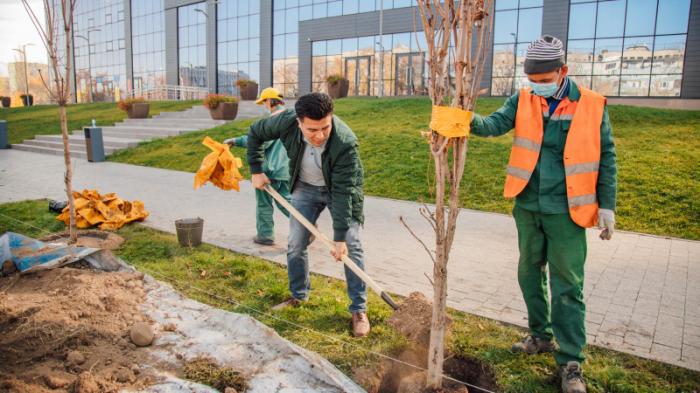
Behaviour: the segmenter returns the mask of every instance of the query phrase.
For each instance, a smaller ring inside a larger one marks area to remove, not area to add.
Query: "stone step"
[[[143,130],[134,130],[111,127],[103,127],[103,137],[120,138],[124,138],[141,140],[156,137],[167,137],[180,135],[188,131],[172,130],[165,131]],[[83,131],[75,131],[73,135],[82,135]]]
[[[13,149],[31,152],[47,154],[58,155],[62,156],[64,153],[63,148],[55,148],[39,146],[23,144],[14,144],[11,145]],[[87,158],[87,153],[84,151],[71,151],[71,157],[76,158]]]
[[[226,121],[209,119],[207,120],[203,120],[183,118],[178,119],[170,118],[158,118],[149,120],[141,119],[126,119],[122,122],[116,125],[135,126],[142,126],[169,127],[187,126],[189,127],[202,129],[215,127],[226,123]]]
[[[106,130],[113,130],[117,129],[121,131],[144,132],[152,132],[173,133],[183,131],[192,131],[196,129],[196,128],[188,125],[168,126],[152,124],[146,125],[118,124],[113,125],[115,126],[110,126],[102,127],[103,132]]]
[[[103,143],[105,147],[121,149],[137,146],[141,140],[140,139],[126,138],[116,138],[103,135]],[[35,140],[41,140],[53,142],[58,142],[62,143],[62,135],[37,135]],[[80,133],[76,133],[72,135],[69,135],[69,140],[70,144],[77,143],[85,145],[84,135],[81,130]]]
[[[26,140],[22,142],[23,145],[45,147],[56,149],[63,151],[63,145],[62,141],[58,142],[43,140]],[[86,146],[84,142],[82,143],[76,140],[71,140],[69,144],[71,151],[71,155],[75,152],[81,152],[86,151]],[[119,148],[104,146],[105,155],[109,155],[119,150]]]

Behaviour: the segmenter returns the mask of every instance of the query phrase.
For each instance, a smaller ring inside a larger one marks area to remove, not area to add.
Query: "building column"
[[[700,0],[692,0],[690,8],[690,12],[683,70],[683,77],[681,91],[681,98],[700,98]]]
[[[273,82],[273,63],[272,48],[273,26],[273,0],[260,0],[260,46],[259,61],[260,67],[259,71],[260,79],[258,82],[261,89],[272,86]]]
[[[133,77],[133,57],[132,34],[131,22],[132,18],[131,13],[131,1],[127,0],[124,3],[124,8],[125,50],[126,83],[126,88],[128,92],[132,92],[134,88]]]
[[[216,3],[212,2],[206,2],[206,11],[207,15],[206,20],[206,50],[207,72],[207,84],[209,92],[213,93],[217,92],[217,71],[218,67],[217,60],[217,26]]]

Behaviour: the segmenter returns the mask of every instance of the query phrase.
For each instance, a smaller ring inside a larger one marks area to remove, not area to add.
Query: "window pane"
[[[323,18],[327,16],[327,5],[326,3],[322,3],[320,4],[315,4],[313,7],[313,17],[316,18]]]
[[[515,48],[513,44],[506,44],[504,45],[494,45],[492,76],[496,77],[513,76],[515,67]]]
[[[575,83],[579,86],[591,89],[591,77],[589,76],[578,76],[570,75],[571,79],[573,79]]]
[[[496,0],[496,10],[509,9],[514,9],[518,8],[518,0]]]
[[[346,39],[342,39],[342,52],[343,56],[348,57],[357,55],[357,47],[358,43],[356,38],[350,38]]]
[[[602,39],[596,40],[595,47],[594,69],[593,72],[596,75],[620,75],[622,48],[622,38],[617,38],[615,39]]]
[[[316,41],[312,43],[312,55],[315,56],[325,56],[326,54],[326,41]]]
[[[686,37],[685,35],[677,35],[673,36],[660,36],[656,37],[654,47],[653,65],[652,70],[653,74],[679,74],[683,72],[683,66]]]
[[[313,18],[312,6],[305,6],[299,8],[299,20],[302,21],[309,20]]]
[[[359,11],[360,13],[374,11],[374,5],[375,1],[373,0],[360,0],[359,5]]]
[[[521,8],[530,7],[539,7],[543,6],[543,0],[520,0],[520,6]]]
[[[576,40],[568,42],[567,51],[567,63],[569,67],[571,75],[590,75],[592,72],[593,50],[594,44],[593,40]]]
[[[635,37],[631,38],[625,38],[622,65],[622,74],[649,74],[651,69],[652,53],[653,37]]]
[[[530,9],[520,10],[519,15],[518,35],[517,38],[518,42],[530,42],[535,40],[541,36],[542,30],[542,16],[543,8],[534,8]]]
[[[649,92],[649,75],[623,75],[621,79],[620,92],[620,96],[648,96]]]
[[[286,28],[286,32],[291,33],[296,33],[298,30],[298,8],[291,9],[286,9],[286,19],[285,24]]]
[[[328,17],[342,15],[343,9],[343,1],[334,1],[336,2],[332,2],[328,3]]]
[[[493,78],[491,88],[491,95],[496,96],[508,96],[512,95],[513,78]]]
[[[286,46],[285,51],[286,57],[289,58],[291,57],[296,58],[298,53],[298,35],[296,34],[289,34],[286,36],[285,43]]]
[[[578,4],[570,6],[569,33],[569,39],[584,38],[593,38],[595,32],[596,10],[596,3],[587,3],[585,4]]]
[[[358,12],[359,4],[359,0],[345,0],[341,3],[343,3],[343,8],[342,12],[346,15],[350,14],[354,14]]]
[[[650,95],[655,96],[680,96],[682,77],[681,75],[653,75],[651,82],[651,90]]]
[[[524,62],[526,57],[527,49],[530,43],[520,43],[522,44],[517,44],[516,49],[516,61],[515,76],[525,76],[524,69]],[[517,85],[517,80],[516,83]]]
[[[278,35],[273,37],[273,59],[283,59],[285,56],[285,36],[283,35]]]
[[[625,35],[629,36],[642,35],[649,35],[654,33],[654,24],[656,13],[657,0],[635,0],[634,5],[628,5],[627,10]]]
[[[339,40],[329,40],[331,41],[327,41],[327,48],[326,50],[328,55],[338,55],[341,53],[342,49],[341,41]]]
[[[517,11],[502,11],[496,13],[494,30],[494,43],[514,43],[517,35],[517,18],[518,16]]]
[[[598,3],[598,7],[596,35],[597,38],[604,37],[619,37],[623,36],[625,11],[625,0],[617,0],[615,1],[604,2]]]
[[[656,34],[683,34],[687,32],[688,26],[690,0],[659,0]]]
[[[592,89],[601,94],[608,96],[618,96],[620,77],[618,76],[594,76]]]

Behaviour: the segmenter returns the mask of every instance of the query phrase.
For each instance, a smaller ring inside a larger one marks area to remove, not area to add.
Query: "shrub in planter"
[[[128,99],[120,100],[118,103],[118,108],[126,112],[128,117],[128,118],[135,119],[147,118],[150,109],[150,105],[145,99],[141,98],[130,98]]]
[[[334,99],[342,98],[347,97],[348,93],[349,85],[349,81],[341,75],[329,75],[326,79],[327,88],[329,96]]]
[[[11,97],[10,97],[2,96],[4,97],[0,97],[0,100],[2,104],[2,107],[7,108],[9,108],[11,105]]]
[[[239,89],[241,98],[244,100],[254,100],[257,98],[258,88],[258,84],[252,80],[240,79],[236,81],[236,85]]]
[[[33,104],[33,95],[29,94],[30,95],[25,94],[21,94],[20,97],[22,101],[24,106],[32,106]]]
[[[217,94],[209,94],[203,101],[204,106],[208,108],[212,119],[219,120],[234,120],[236,117],[238,109],[238,98]]]

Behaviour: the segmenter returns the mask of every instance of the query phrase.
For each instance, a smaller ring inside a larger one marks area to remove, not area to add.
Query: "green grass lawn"
[[[231,311],[250,314],[277,331],[280,335],[305,348],[319,353],[349,375],[355,366],[377,364],[379,360],[367,350],[395,356],[409,344],[385,323],[391,312],[377,296],[370,294],[369,300],[370,318],[373,328],[371,336],[364,339],[351,338],[349,330],[349,314],[346,310],[347,302],[343,281],[317,275],[312,276],[313,291],[309,302],[298,308],[271,314],[277,317],[314,329],[317,333],[297,328],[277,319],[251,312],[247,307],[270,313],[270,307],[286,297],[287,274],[284,267],[255,257],[239,254],[209,245],[192,248],[179,247],[174,236],[135,224],[123,228],[117,232],[127,240],[116,253],[141,270],[169,282],[186,295],[199,301]],[[455,323],[449,347],[455,354],[477,359],[494,370],[499,392],[558,392],[558,387],[552,374],[555,370],[554,362],[550,355],[524,356],[512,354],[509,350],[511,343],[520,338],[523,333],[522,329],[465,313],[451,311]],[[585,369],[590,392],[640,392],[693,392],[700,390],[700,373],[596,347],[588,347]],[[62,230],[65,226],[54,219],[55,215],[47,212],[47,201],[27,201],[0,205],[0,233],[10,230],[37,237]],[[204,294],[200,291],[212,292],[221,297],[234,299],[244,306],[235,306]]]
[[[681,111],[618,106],[610,106],[610,113],[618,152],[619,182],[617,219],[619,229],[700,240],[700,164],[700,111]],[[359,138],[366,177],[365,192],[370,195],[415,201],[432,201],[432,165],[426,143],[418,132],[427,129],[430,113],[430,105],[427,99],[402,99],[350,98],[336,101],[336,111],[352,128]],[[512,136],[510,133],[498,138],[471,137],[462,194],[462,207],[509,214],[513,203],[501,196]],[[204,131],[146,143],[110,157],[112,161],[194,172],[208,150],[200,142],[206,134],[218,140],[245,133],[251,121],[237,121],[231,124]],[[479,101],[477,112],[487,114],[499,107],[503,100],[488,98]],[[234,154],[244,156],[244,149],[235,149]]]
[[[8,121],[9,143],[19,143],[26,139],[31,139],[36,135],[60,134],[61,132],[57,105],[38,105],[30,107],[6,108],[0,110],[0,119]],[[126,113],[118,109],[116,103],[95,103],[93,104],[77,104],[69,105],[67,112],[69,131],[80,129],[85,126],[89,126],[94,118],[98,126],[110,126],[126,118]],[[188,109],[201,101],[150,101],[149,117],[164,111],[177,111]]]

